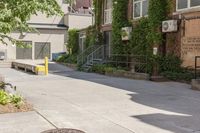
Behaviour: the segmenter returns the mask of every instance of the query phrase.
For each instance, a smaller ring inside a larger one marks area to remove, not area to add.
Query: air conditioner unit
[[[177,20],[166,20],[168,21],[163,21],[162,24],[162,32],[166,32],[164,33],[169,32],[174,32],[178,30],[178,25]]]
[[[132,27],[123,27],[121,31],[122,33],[121,32],[122,40],[125,41],[130,40],[131,37]]]

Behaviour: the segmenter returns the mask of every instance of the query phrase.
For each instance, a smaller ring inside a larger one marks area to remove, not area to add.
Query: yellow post
[[[48,57],[45,57],[45,75],[48,75]]]

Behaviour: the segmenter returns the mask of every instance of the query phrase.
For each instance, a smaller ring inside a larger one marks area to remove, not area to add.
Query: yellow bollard
[[[45,57],[45,75],[48,75],[48,57]]]

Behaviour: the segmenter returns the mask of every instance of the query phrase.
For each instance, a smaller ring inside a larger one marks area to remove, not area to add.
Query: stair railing
[[[82,65],[85,64],[86,60],[87,62],[87,56],[91,53],[97,48],[100,46],[98,45],[93,45],[91,46],[86,49],[81,53],[77,56],[77,63],[78,65]]]
[[[86,63],[89,64],[93,65],[94,64],[94,60],[97,59],[104,60],[105,56],[105,45],[100,45],[99,47],[90,54],[87,56],[87,60]]]

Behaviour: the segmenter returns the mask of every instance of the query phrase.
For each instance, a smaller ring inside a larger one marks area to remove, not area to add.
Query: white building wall
[[[64,16],[53,16],[48,18],[46,15],[39,12],[38,13],[37,15],[33,15],[29,21],[28,22],[28,23],[32,23],[45,24],[64,24],[63,17]],[[67,4],[64,2],[63,1],[65,0],[57,0],[57,1],[61,8],[64,13],[64,14],[68,13],[68,8],[69,4]]]
[[[75,29],[73,28],[78,29],[82,29],[87,28],[87,27],[92,25],[93,21],[93,18],[91,14],[79,14],[73,13],[69,13],[64,16],[64,21],[65,25],[68,25],[69,27],[69,29]]]
[[[54,26],[59,24],[63,24],[67,25],[71,29],[75,28],[78,29],[82,29],[92,25],[92,15],[86,14],[69,14],[68,11],[68,6],[70,6],[63,1],[65,0],[57,0],[63,11],[66,15],[64,17],[62,16],[55,16],[48,18],[44,14],[40,13],[37,14],[32,16],[28,23],[33,23],[35,26],[35,28],[42,28],[39,30],[40,34],[36,33],[28,33],[23,37],[22,38],[21,33],[17,33],[15,32],[11,34],[11,37],[18,40],[25,41],[32,41],[33,46],[32,48],[33,52],[32,50],[33,55],[32,56],[34,60],[34,46],[35,42],[50,42],[51,44],[51,53],[55,53],[64,52],[66,51],[65,45],[67,37],[66,33],[68,28],[64,29],[45,29],[44,27],[40,27],[46,25],[51,26],[51,24],[54,24]],[[8,45],[0,45],[0,51],[3,51],[7,53],[7,55],[6,59],[11,60],[17,59],[16,58],[16,46],[8,43]]]
[[[17,40],[28,41],[32,41],[32,59],[34,59],[35,53],[34,55],[35,51],[34,48],[35,42],[42,42],[47,43],[47,42],[51,44],[51,57],[53,52],[54,53],[65,52],[66,50],[65,46],[66,30],[47,29],[43,29],[41,30],[37,30],[41,33],[40,34],[36,33],[28,33],[24,36],[23,36],[19,33],[13,33],[12,32],[11,37],[17,39]],[[11,44],[12,43],[8,43],[8,45],[0,45],[0,51],[6,51],[7,55],[7,60],[12,60],[16,59],[16,46]]]

